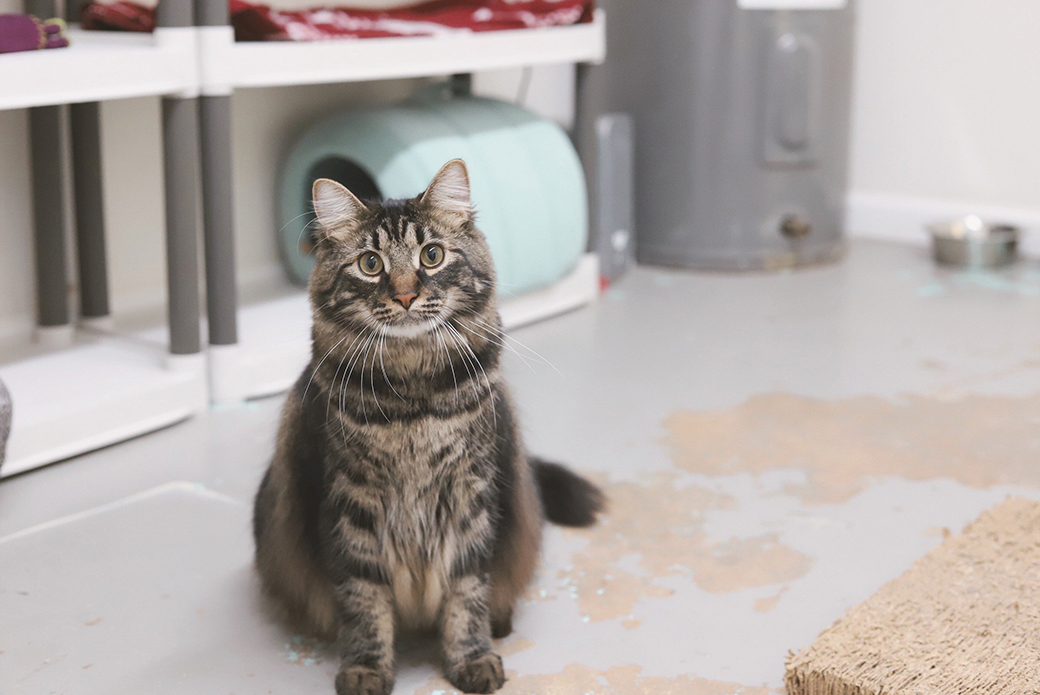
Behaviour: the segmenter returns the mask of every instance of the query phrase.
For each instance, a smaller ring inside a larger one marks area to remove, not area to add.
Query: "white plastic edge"
[[[203,374],[205,370],[207,362],[205,353],[201,353],[194,354],[183,355],[173,354],[166,354],[166,366],[170,371]]]
[[[441,63],[439,54],[427,55],[430,51],[439,51],[446,39],[427,37],[393,37],[359,41],[272,42],[235,42],[231,27],[202,27],[197,30],[199,38],[199,79],[203,93],[209,95],[227,95],[234,87],[257,87],[354,82],[451,73],[463,69],[450,60],[455,50],[449,50],[447,64]],[[596,11],[594,23],[564,27],[465,34],[462,47],[473,52],[475,46],[481,46],[488,57],[488,69],[557,62],[600,64],[606,57],[605,14],[601,9]],[[364,69],[348,66],[344,70],[327,68],[326,62],[344,59],[340,52],[346,53],[351,61],[363,60],[366,46],[370,41],[379,62]],[[587,48],[583,55],[576,55],[566,43],[561,50],[557,31],[580,31],[581,44]],[[526,56],[513,57],[518,40],[534,56],[545,56],[548,50],[549,60],[532,60]],[[501,60],[493,45],[500,38],[510,59]],[[390,46],[394,47],[393,57],[386,57]],[[414,70],[407,69],[413,64],[421,67]],[[474,65],[473,70],[485,69]],[[560,52],[557,60],[551,57]]]
[[[74,337],[74,328],[72,324],[67,324],[58,326],[37,326],[34,331],[34,337],[37,343],[47,348],[65,347],[72,344]]]
[[[241,384],[239,363],[242,357],[242,349],[240,345],[210,345],[208,349],[209,365],[208,363],[210,397],[212,402],[218,404],[231,404],[243,401],[250,395],[247,389]]]
[[[185,86],[179,90],[166,95],[183,98],[193,98],[199,96],[199,57],[197,47],[198,43],[196,27],[157,27],[154,32],[154,38],[156,47],[168,52],[174,56],[181,72],[179,81]]]
[[[114,327],[114,321],[112,316],[102,316],[98,317],[80,317],[78,323],[81,328],[88,331],[106,333],[113,331]]]
[[[594,253],[585,253],[579,259],[576,265],[568,274],[546,287],[504,300],[499,306],[504,329],[509,330],[571,311],[593,302],[598,298],[600,289],[599,256]]]
[[[213,68],[224,59],[229,49],[233,47],[235,41],[233,28],[229,26],[205,26],[196,28],[198,39],[197,49],[198,53],[199,79],[201,94],[207,96],[230,96],[233,91],[232,85],[225,80],[219,78],[220,70]]]

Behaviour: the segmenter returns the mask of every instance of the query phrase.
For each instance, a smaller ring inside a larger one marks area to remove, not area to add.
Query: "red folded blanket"
[[[332,6],[292,11],[275,10],[266,5],[238,0],[228,0],[236,41],[280,40],[305,41],[344,38],[362,38],[404,36],[426,36],[455,31],[486,31],[567,25],[591,21],[594,0],[431,0],[407,7],[383,10],[374,10]],[[89,29],[117,29],[131,31],[150,31],[155,27],[154,10],[132,2],[91,2],[83,7],[81,25]]]

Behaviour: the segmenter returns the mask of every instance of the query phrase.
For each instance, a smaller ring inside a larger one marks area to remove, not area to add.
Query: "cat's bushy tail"
[[[573,527],[586,527],[594,524],[598,515],[605,507],[606,498],[603,493],[597,486],[559,464],[546,461],[532,456],[530,462],[537,484],[545,516],[548,521],[557,525]]]

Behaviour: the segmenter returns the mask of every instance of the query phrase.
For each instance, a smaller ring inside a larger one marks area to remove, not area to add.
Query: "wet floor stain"
[[[783,584],[807,574],[813,559],[782,544],[776,535],[768,534],[743,538],[713,539],[703,531],[705,511],[736,508],[734,499],[694,485],[680,484],[680,474],[663,473],[635,482],[605,484],[610,509],[598,525],[590,529],[570,532],[588,540],[586,545],[572,554],[570,564],[557,571],[554,585],[536,585],[528,595],[532,600],[576,599],[585,622],[623,619],[623,626],[632,630],[639,624],[631,614],[640,600],[661,599],[674,595],[673,589],[661,585],[660,580],[666,577],[686,578],[707,592],[724,593],[750,588]]]
[[[790,485],[788,491],[808,503],[841,503],[864,489],[871,479],[892,475],[911,480],[950,478],[979,489],[1003,485],[1040,486],[1040,394],[1026,398],[968,395],[941,398],[910,395],[897,402],[871,396],[830,401],[777,393],[753,397],[736,408],[712,412],[678,411],[665,419],[666,441],[675,463],[688,471],[711,475],[743,473],[759,474],[783,468],[805,471],[806,483]]]
[[[753,687],[684,675],[674,677],[645,675],[638,665],[616,666],[606,670],[597,670],[582,665],[570,664],[557,674],[521,675],[507,671],[508,680],[501,690],[497,691],[500,695],[767,695],[773,691],[765,687]],[[440,676],[433,676],[426,685],[416,691],[416,695],[459,695],[459,691],[455,689]]]
[[[925,299],[944,296],[954,290],[974,290],[1029,299],[1040,298],[1040,271],[1011,269],[998,270],[977,268],[942,273],[929,277],[927,282],[916,287],[917,296]],[[918,274],[909,274],[899,278],[905,281],[919,280]]]
[[[305,666],[313,666],[321,664],[332,655],[335,646],[312,637],[300,635],[294,635],[284,646],[284,657],[287,663]]]

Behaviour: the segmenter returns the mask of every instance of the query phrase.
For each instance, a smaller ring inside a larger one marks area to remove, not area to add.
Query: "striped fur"
[[[468,202],[468,174],[459,160],[447,164],[422,197],[367,206],[332,181],[315,184],[315,206],[323,230],[310,287],[313,310],[313,358],[285,403],[275,455],[257,494],[254,518],[257,564],[265,588],[304,629],[339,640],[342,662],[335,686],[338,694],[387,694],[393,689],[394,635],[399,629],[437,629],[441,636],[446,676],[465,692],[493,692],[505,682],[501,659],[491,651],[491,639],[509,633],[514,605],[535,572],[544,514],[533,470],[518,434],[510,399],[499,369],[501,341],[493,265],[484,236],[475,228]],[[432,243],[444,249],[444,259],[434,267],[425,267],[419,257]],[[361,270],[361,258],[376,252],[383,270],[371,276]],[[589,497],[570,497],[565,490],[550,498],[565,506],[575,499],[589,506]],[[591,522],[603,501],[598,497],[582,518]],[[393,297],[416,293],[409,307]]]

